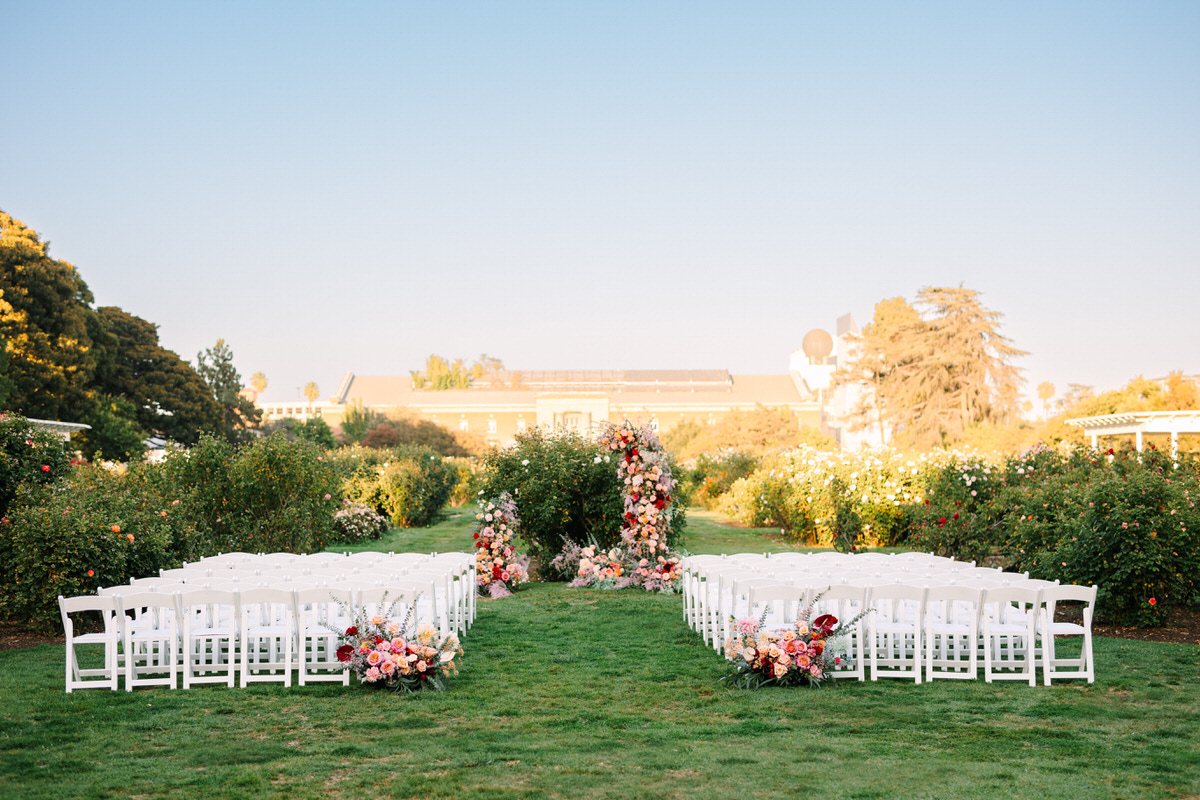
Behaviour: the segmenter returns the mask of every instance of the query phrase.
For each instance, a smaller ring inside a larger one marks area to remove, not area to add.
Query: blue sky
[[[940,285],[966,285],[1004,316],[1004,332],[1031,355],[1021,360],[1031,389],[1043,380],[1115,388],[1134,376],[1200,369],[1200,3],[616,3],[10,3],[0,27],[0,71],[8,87],[0,111],[0,207],[50,238],[53,255],[77,265],[101,305],[116,305],[159,324],[161,341],[187,359],[224,337],[242,374],[267,373],[267,399],[291,400],[310,379],[328,396],[343,372],[403,375],[433,353],[472,359],[485,351],[515,369],[726,368],[735,373],[780,373],[806,332],[849,312],[865,324],[877,301]]]

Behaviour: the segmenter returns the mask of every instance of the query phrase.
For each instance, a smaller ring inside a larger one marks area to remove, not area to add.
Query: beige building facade
[[[664,432],[686,421],[714,424],[733,411],[767,407],[789,410],[801,427],[823,428],[822,400],[795,371],[776,375],[733,375],[725,370],[632,370],[604,371],[497,372],[473,382],[471,388],[451,390],[414,389],[410,376],[363,376],[346,372],[332,398],[312,404],[301,402],[261,403],[264,422],[291,416],[302,420],[319,416],[336,429],[346,409],[356,402],[381,415],[427,419],[446,427],[480,434],[489,444],[502,445],[511,442],[517,434],[537,426],[565,428],[585,432],[607,421],[632,420]]]

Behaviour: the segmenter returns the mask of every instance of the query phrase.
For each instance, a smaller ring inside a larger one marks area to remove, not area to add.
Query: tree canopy
[[[51,258],[39,234],[0,210],[0,330],[7,352],[7,377],[10,387],[7,407],[29,417],[82,422],[93,416],[97,401],[87,392],[95,367],[92,336],[103,332],[90,307],[94,297],[73,265]]]
[[[197,371],[207,384],[220,407],[221,419],[221,430],[227,439],[234,442],[246,441],[251,437],[250,428],[258,424],[261,418],[261,411],[248,399],[241,395],[242,383],[240,375],[233,363],[233,352],[224,339],[219,339],[215,346],[197,354]]]
[[[222,412],[208,386],[194,368],[172,351],[160,346],[156,325],[116,307],[102,307],[97,310],[116,339],[116,347],[101,361],[96,377],[97,386],[108,396],[125,398],[133,404],[136,423],[152,434],[187,445],[196,444],[202,432],[216,432],[222,424]]]
[[[87,457],[130,458],[140,453],[147,433],[187,444],[195,444],[201,432],[220,430],[222,417],[212,391],[189,364],[159,344],[156,325],[116,307],[92,308],[93,296],[74,265],[49,257],[49,246],[36,231],[0,211],[0,404],[29,417],[87,423],[90,427],[75,442]]]
[[[850,412],[852,428],[862,429],[877,422],[885,433],[894,433],[909,444],[922,447],[944,445],[962,438],[972,425],[982,422],[1005,424],[1017,410],[1018,394],[1022,380],[1012,360],[1026,354],[999,332],[1000,313],[983,307],[976,291],[963,288],[925,287],[917,294],[916,305],[925,308],[924,316],[900,297],[878,303],[874,318],[858,338],[855,354],[834,375],[838,384],[861,383],[867,387],[858,406]]]

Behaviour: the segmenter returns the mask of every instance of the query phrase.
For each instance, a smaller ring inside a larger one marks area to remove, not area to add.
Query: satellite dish
[[[821,364],[833,352],[833,339],[829,333],[821,329],[813,329],[804,336],[802,344],[803,351],[813,364]]]

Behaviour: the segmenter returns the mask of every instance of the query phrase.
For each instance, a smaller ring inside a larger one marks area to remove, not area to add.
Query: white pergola
[[[1171,454],[1173,458],[1178,456],[1178,436],[1182,433],[1200,433],[1200,409],[1179,411],[1147,412],[1130,412],[1072,419],[1066,420],[1066,424],[1082,429],[1090,437],[1092,447],[1097,448],[1100,436],[1135,434],[1136,448],[1140,453],[1144,446],[1144,433],[1170,434]]]
[[[46,430],[56,434],[62,438],[64,442],[69,441],[71,435],[78,432],[91,429],[90,425],[79,423],[73,423],[57,421],[28,418],[28,422],[35,426]]]

